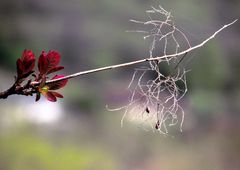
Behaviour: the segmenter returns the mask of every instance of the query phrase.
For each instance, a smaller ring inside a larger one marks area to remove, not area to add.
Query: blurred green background
[[[43,99],[36,104],[33,97],[11,96],[6,100],[0,100],[0,170],[165,170],[240,170],[240,75],[240,26],[239,22],[224,31],[204,47],[192,53],[184,63],[186,67],[192,70],[188,75],[189,92],[181,102],[186,114],[182,133],[177,132],[167,137],[151,131],[147,131],[126,120],[122,129],[120,123],[123,112],[107,112],[105,105],[119,106],[127,101],[129,93],[126,88],[133,72],[133,67],[109,71],[83,76],[70,81],[67,87],[61,91],[65,98],[53,104]],[[98,67],[130,61],[141,58],[148,55],[148,43],[144,41],[141,35],[133,33],[127,33],[126,30],[136,29],[136,25],[129,22],[129,19],[146,20],[145,11],[153,5],[160,5],[172,12],[176,23],[187,35],[193,44],[199,43],[223,25],[230,22],[240,16],[240,0],[183,0],[179,1],[121,0],[89,0],[85,1],[75,0],[20,0],[0,0],[0,90],[3,91],[11,85],[15,72],[15,62],[25,48],[33,50],[37,57],[44,50],[54,49],[60,52],[62,57],[61,65],[65,66],[64,74],[68,74]]]

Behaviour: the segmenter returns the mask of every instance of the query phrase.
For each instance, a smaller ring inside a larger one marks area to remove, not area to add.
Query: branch
[[[114,65],[99,68],[80,72],[65,76],[57,79],[51,80],[46,81],[46,84],[53,83],[77,77],[79,76],[97,72],[118,68],[125,67],[151,61],[158,61],[164,59],[168,59],[174,57],[180,56],[190,52],[203,46],[209,41],[212,39],[219,33],[226,28],[237,22],[237,19],[230,23],[225,25],[215,32],[208,38],[201,43],[195,46],[188,48],[188,49],[178,53],[156,57],[147,58],[130,62]],[[40,84],[41,83],[37,81],[33,81],[29,80],[24,86],[19,85],[17,81],[8,89],[2,92],[0,92],[0,99],[5,99],[10,95],[16,94],[21,95],[26,95],[24,96],[32,95],[36,93],[36,89]]]
[[[27,83],[25,85],[21,86],[19,82],[19,80],[16,80],[12,86],[8,89],[2,92],[0,92],[0,99],[6,99],[8,96],[16,94],[19,95],[32,96],[36,91],[34,90],[34,86],[31,85],[31,80],[27,81]]]
[[[52,80],[46,81],[46,83],[50,83],[57,82],[63,80],[74,78],[79,76],[88,74],[103,71],[118,68],[134,65],[146,62],[153,61],[157,61],[163,59],[168,59],[168,58],[180,56],[190,52],[203,46],[209,41],[213,39],[218,34],[223,30],[228,27],[235,23],[239,19],[237,19],[232,22],[228,24],[225,25],[215,32],[208,38],[201,43],[195,46],[188,48],[188,49],[178,53],[167,55],[151,58],[147,58],[130,62],[114,65],[103,67],[95,69],[84,71],[72,74],[61,78]],[[37,82],[33,82],[32,86],[33,85],[38,85],[41,83]]]

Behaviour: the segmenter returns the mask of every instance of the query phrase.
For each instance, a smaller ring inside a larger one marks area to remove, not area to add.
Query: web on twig
[[[179,125],[181,132],[184,119],[184,111],[179,102],[186,93],[187,91],[186,75],[187,71],[183,68],[178,67],[179,63],[185,55],[181,59],[178,53],[191,47],[190,43],[184,33],[175,26],[171,13],[159,6],[157,9],[153,7],[149,10],[145,11],[149,20],[145,21],[130,20],[133,22],[139,24],[147,28],[144,30],[136,30],[131,32],[144,33],[144,40],[150,40],[149,53],[149,58],[154,58],[160,56],[165,56],[171,54],[177,54],[172,57],[167,57],[157,60],[149,61],[147,66],[143,68],[137,68],[134,73],[128,88],[131,92],[131,95],[128,104],[118,109],[124,109],[125,111],[120,124],[123,126],[123,122],[127,115],[129,119],[137,122],[145,128],[147,125],[163,134],[167,134],[169,126]],[[172,70],[166,75],[161,67],[163,63]]]

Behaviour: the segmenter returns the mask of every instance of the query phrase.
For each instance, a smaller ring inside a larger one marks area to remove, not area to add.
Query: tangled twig
[[[142,125],[148,125],[163,134],[168,134],[168,126],[179,125],[181,132],[184,119],[184,110],[178,102],[183,98],[187,91],[186,75],[187,71],[183,68],[178,67],[180,63],[186,55],[186,54],[202,46],[211,39],[215,37],[215,35],[225,28],[236,22],[236,20],[229,24],[224,26],[213,34],[213,35],[200,44],[196,46],[191,47],[190,43],[186,35],[179,29],[175,26],[172,15],[160,6],[157,8],[151,7],[153,9],[146,11],[149,21],[144,21],[130,20],[135,23],[150,26],[147,30],[136,30],[131,32],[144,33],[144,39],[150,39],[149,57],[148,60],[149,65],[148,67],[136,69],[132,77],[129,87],[131,94],[128,104],[117,109],[108,109],[112,111],[125,109],[125,111],[121,121],[121,126],[123,126],[123,122],[126,116],[129,115],[130,119],[138,122]],[[166,63],[168,67],[172,67],[175,64],[174,70],[168,75],[164,75],[160,63]],[[162,18],[160,20],[152,19],[154,17]],[[147,75],[155,75],[152,79]],[[163,56],[159,57],[159,53],[163,53]],[[182,55],[182,59],[178,57]],[[182,52],[179,52],[180,48]]]

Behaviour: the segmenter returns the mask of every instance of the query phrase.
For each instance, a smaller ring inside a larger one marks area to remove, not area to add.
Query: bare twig
[[[212,39],[219,33],[226,28],[237,22],[237,19],[232,22],[228,24],[225,25],[215,32],[208,38],[201,43],[195,46],[189,48],[181,52],[177,53],[160,56],[138,60],[130,62],[114,65],[103,67],[95,69],[87,70],[88,71],[83,71],[69,75],[66,76],[58,79],[50,80],[46,81],[46,83],[52,83],[57,82],[63,80],[69,79],[84,75],[112,69],[120,68],[138,64],[146,62],[155,61],[159,61],[161,60],[180,56],[190,52],[203,46],[209,41]],[[23,87],[26,89],[22,89],[22,88],[20,89],[26,92],[22,93],[16,86],[16,85],[11,86],[9,89],[2,92],[0,92],[0,99],[4,99],[8,97],[10,95],[16,94],[23,95],[31,95],[26,88],[37,86],[41,83],[40,82],[33,81],[30,85]]]
[[[130,62],[114,65],[103,67],[95,69],[87,70],[88,71],[83,71],[69,75],[66,76],[61,78],[47,81],[46,83],[50,83],[57,82],[62,80],[69,79],[84,75],[98,72],[107,70],[114,69],[118,68],[125,67],[142,63],[152,61],[156,61],[169,58],[180,56],[190,52],[199,48],[203,46],[209,41],[211,40],[218,34],[223,30],[228,27],[237,22],[237,19],[232,22],[228,24],[225,25],[215,32],[208,38],[201,43],[195,46],[189,48],[185,50],[178,53],[170,54],[156,57],[152,58],[147,58]],[[33,82],[33,85],[37,85],[40,83],[38,82]]]

